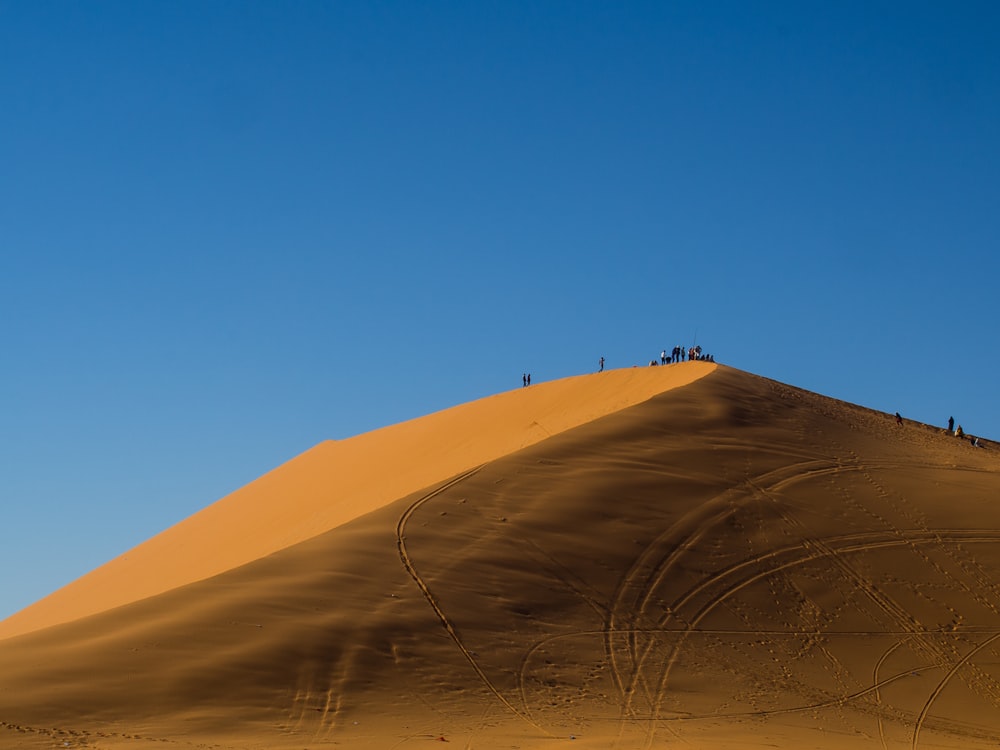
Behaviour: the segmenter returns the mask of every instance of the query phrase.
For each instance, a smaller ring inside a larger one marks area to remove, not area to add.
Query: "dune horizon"
[[[0,746],[18,748],[82,747],[97,750],[185,747],[311,749],[336,745],[369,750],[458,743],[469,750],[642,749],[684,745],[695,750],[993,748],[1000,742],[1000,459],[996,447],[978,448],[941,430],[720,365],[691,362],[583,375],[517,389],[341,441],[324,442],[0,624]]]

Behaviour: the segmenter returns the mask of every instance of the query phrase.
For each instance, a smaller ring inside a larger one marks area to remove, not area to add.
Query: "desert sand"
[[[0,748],[401,748],[456,745],[470,750],[566,748],[996,748],[1000,736],[1000,451],[992,441],[982,450],[934,428],[835,400],[730,368],[699,362],[613,371],[530,386],[312,450],[0,624]]]

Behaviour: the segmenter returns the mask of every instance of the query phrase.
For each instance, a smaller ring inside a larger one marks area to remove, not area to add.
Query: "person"
[[[948,432],[953,434],[954,430],[954,418],[950,415],[948,422]]]
[[[901,416],[898,410],[895,414],[896,421],[897,425],[903,425],[903,421]]]
[[[603,372],[605,362],[605,358],[602,356],[599,361],[599,372]]]
[[[529,373],[527,373],[526,385],[530,386],[531,382],[531,374]]]
[[[666,364],[667,360],[666,350],[664,348],[661,352],[660,359],[660,363],[661,365]]]
[[[955,436],[962,438],[964,437],[964,431],[961,425],[958,425],[958,426],[955,431]]]
[[[522,373],[522,381],[523,387],[527,387],[527,374]]]

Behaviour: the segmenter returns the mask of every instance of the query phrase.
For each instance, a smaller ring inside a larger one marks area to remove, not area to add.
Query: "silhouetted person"
[[[528,377],[526,374],[522,374],[522,381],[523,387],[526,387],[528,383]]]
[[[529,372],[527,375],[526,385],[529,385],[530,387],[531,381],[531,375]]]
[[[953,417],[949,417],[948,424],[948,432],[953,434],[954,430],[954,419]]]
[[[897,425],[903,425],[903,421],[901,416],[899,412],[896,412],[895,415]]]
[[[599,372],[603,372],[605,362],[605,358],[602,356],[599,361]]]

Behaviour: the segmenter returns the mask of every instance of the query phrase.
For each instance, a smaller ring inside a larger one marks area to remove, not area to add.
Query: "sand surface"
[[[690,383],[715,369],[713,363],[693,362],[682,367],[634,368],[603,372],[599,378],[580,376],[507,392],[340,441],[326,441],[62,589],[0,623],[0,639],[86,616],[139,600],[227,571],[318,535],[431,484],[540,441],[552,435],[645,400],[658,393]]]
[[[17,634],[0,641],[0,747],[177,748],[520,748],[996,748],[1000,733],[1000,449],[977,449],[932,427],[907,422],[727,368],[689,364],[597,374],[512,392],[359,437],[351,462],[320,470],[322,445],[170,531],[188,541],[243,502],[258,520],[227,568],[178,561],[187,541],[154,546],[127,575],[123,566],[85,576],[40,613],[26,610]],[[189,572],[146,595],[130,581],[176,566]],[[412,442],[384,437],[405,426]],[[88,613],[78,603],[86,597],[101,597]],[[572,404],[593,412],[565,417]],[[268,492],[283,512],[267,512]]]

